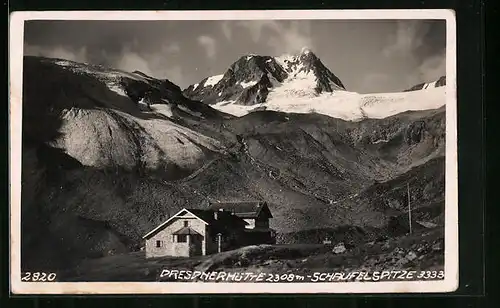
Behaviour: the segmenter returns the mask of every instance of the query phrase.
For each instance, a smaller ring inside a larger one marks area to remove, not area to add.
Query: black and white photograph
[[[26,294],[39,293],[321,293],[450,292],[458,286],[458,230],[455,50],[455,23],[453,11],[439,10],[311,11],[19,12],[11,15],[10,30],[11,286],[14,293]]]

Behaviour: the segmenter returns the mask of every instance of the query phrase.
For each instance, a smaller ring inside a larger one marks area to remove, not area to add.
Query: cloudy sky
[[[249,53],[274,56],[297,52],[303,47],[309,47],[335,75],[340,78],[348,90],[362,93],[400,91],[421,82],[432,81],[445,74],[445,21],[407,20],[302,20],[298,21],[28,21],[25,26],[25,54],[60,58],[109,66],[129,71],[138,70],[159,78],[167,78],[184,88],[208,76],[222,74],[228,66],[241,56]]]

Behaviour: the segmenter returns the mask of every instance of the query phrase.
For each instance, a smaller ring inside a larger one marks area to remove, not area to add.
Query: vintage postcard
[[[456,30],[453,10],[310,10],[306,11],[212,11],[14,12],[10,22],[10,273],[11,291],[16,294],[96,294],[263,293],[377,293],[452,292],[458,287],[458,206],[457,181]]]

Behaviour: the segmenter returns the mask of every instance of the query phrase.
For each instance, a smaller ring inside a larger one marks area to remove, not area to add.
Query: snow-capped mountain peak
[[[320,59],[308,48],[303,48],[299,54],[289,54],[276,57],[248,54],[241,57],[231,65],[224,74],[206,78],[199,83],[190,86],[183,91],[187,97],[210,104],[225,103],[232,103],[242,105],[253,105],[265,103],[271,94],[298,96],[314,96],[326,92],[332,92],[345,89],[340,79],[324,66]]]
[[[294,55],[286,54],[275,58],[278,63],[282,66],[289,75],[289,80],[295,78],[306,79],[312,79],[310,83],[317,83],[314,87],[316,94],[327,92],[333,92],[339,90],[345,90],[344,86],[338,77],[333,74],[309,48],[304,47],[299,54]]]
[[[346,90],[340,79],[331,72],[311,49],[304,47],[300,52],[293,54],[285,54],[278,56],[266,56],[251,54],[241,56],[238,60],[231,64],[224,74],[207,77],[197,84],[188,87],[182,92],[186,97],[203,102],[221,111],[238,116],[242,116],[248,113],[261,110],[271,110],[292,113],[308,113],[315,112],[346,120],[360,120],[366,118],[382,118],[411,110],[425,110],[438,108],[445,104],[445,87],[442,87],[446,82],[444,77],[434,82],[421,84],[414,87],[408,92],[361,94]],[[426,91],[414,91],[424,89]]]

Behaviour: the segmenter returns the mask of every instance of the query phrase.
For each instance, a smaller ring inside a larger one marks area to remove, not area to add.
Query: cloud
[[[127,48],[124,48],[121,54],[114,62],[113,66],[122,70],[131,72],[135,70],[138,70],[152,77],[160,79],[167,79],[177,84],[182,84],[183,82],[182,70],[180,66],[176,65],[172,66],[165,58],[161,53],[155,53],[141,54],[131,51]]]
[[[83,47],[77,50],[72,50],[61,46],[49,47],[45,47],[34,45],[25,44],[24,49],[24,53],[25,55],[46,57],[51,58],[57,58],[64,59],[77,62],[88,62],[87,51],[85,47]]]
[[[365,89],[365,91],[370,92],[376,91],[379,89],[386,87],[390,84],[391,80],[389,75],[385,73],[375,72],[369,72],[367,73],[362,75],[362,77],[360,85],[361,88]]]
[[[204,35],[197,37],[198,44],[199,43],[205,50],[206,56],[211,59],[215,58],[216,54],[216,41],[212,37]]]
[[[232,29],[229,21],[221,21],[220,26],[223,34],[226,39],[229,40],[232,38]]]
[[[162,52],[171,53],[179,53],[180,51],[180,46],[178,43],[174,42],[173,43],[167,44],[163,44],[161,48]]]
[[[171,81],[180,86],[184,84],[183,72],[181,67],[179,66],[172,66],[174,67],[169,67],[169,68],[158,71],[158,74],[160,74],[165,78]]]
[[[139,70],[154,77],[162,79],[166,78],[181,86],[188,82],[185,75],[180,67],[186,42],[190,34],[185,35],[178,30],[185,28],[185,24],[181,22],[149,21],[140,22],[134,21],[37,21],[35,22],[27,22],[25,26],[25,54],[39,56],[63,58],[76,61],[102,65],[107,67],[120,69],[128,71]]]
[[[436,80],[440,77],[446,75],[446,51],[445,40],[445,29],[443,24],[433,23],[414,20],[398,21],[395,33],[390,38],[386,47],[382,50],[382,54],[387,58],[394,60],[404,60],[413,66],[409,68],[412,72],[412,79],[415,82],[428,82]]]
[[[314,51],[314,46],[312,38],[310,26],[310,22],[306,21],[292,21],[289,27],[280,27],[278,31],[278,37],[274,37],[270,39],[269,43],[271,47],[278,51],[283,48],[288,52],[296,52],[300,51],[304,47],[308,47]]]
[[[246,28],[250,33],[252,39],[255,43],[259,42],[262,36],[262,32],[266,29],[272,31],[279,34],[283,31],[282,25],[279,22],[270,20],[265,20],[261,21],[242,21],[238,24]]]
[[[387,45],[382,52],[386,57],[388,57],[411,54],[420,47],[422,46],[424,40],[424,36],[429,29],[429,25],[419,21],[411,20],[409,21],[400,21],[398,22],[395,34],[391,37]]]
[[[280,54],[286,52],[291,53],[298,52],[304,47],[308,47],[314,50],[314,46],[311,33],[311,22],[306,20],[300,21],[285,21],[263,20],[252,20],[253,21],[221,22],[221,29],[226,39],[231,39],[235,30],[239,28],[248,32],[252,41],[256,44],[264,43],[273,50],[275,54]]]
[[[444,52],[427,58],[422,62],[418,68],[419,74],[422,80],[429,82],[437,79],[442,76],[446,75],[446,57]]]
[[[151,75],[152,71],[148,63],[143,57],[136,53],[132,52],[125,48],[122,52],[121,56],[118,59],[115,63],[115,67],[127,71],[131,72],[135,70],[138,70],[146,74]]]
[[[137,70],[156,78],[161,79],[168,79],[177,84],[183,83],[183,76],[181,67],[177,65],[172,66],[170,62],[166,59],[162,53],[141,53],[133,51],[130,46],[126,46],[119,52],[115,54],[111,54],[103,50],[96,52],[91,56],[95,57],[99,53],[100,63],[106,66],[130,72]],[[79,62],[90,62],[91,55],[88,54],[86,48],[81,48],[75,51],[68,48],[58,46],[54,47],[48,47],[25,44],[25,55],[59,58]],[[165,47],[172,52],[180,50],[178,45],[172,44]]]

